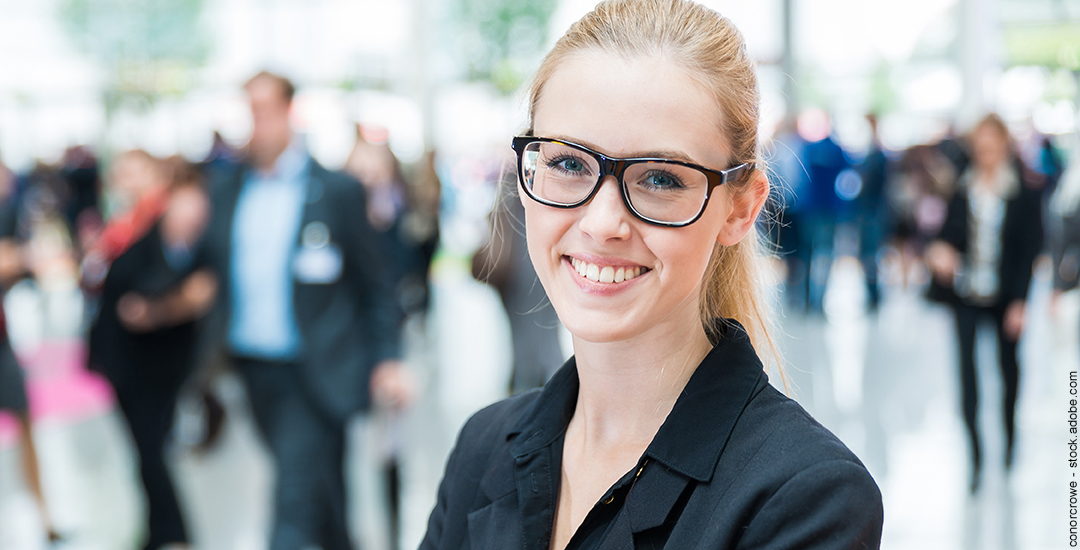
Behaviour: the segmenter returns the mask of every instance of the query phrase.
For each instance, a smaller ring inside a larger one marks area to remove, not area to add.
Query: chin
[[[613,323],[606,319],[607,315],[590,315],[577,312],[569,316],[560,315],[561,320],[572,316],[575,322],[562,321],[568,331],[577,339],[592,343],[608,343],[623,342],[631,339],[635,336],[640,334],[646,329],[642,327],[627,326],[623,323]]]

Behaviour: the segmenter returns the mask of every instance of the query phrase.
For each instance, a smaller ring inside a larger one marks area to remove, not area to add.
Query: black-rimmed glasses
[[[605,176],[614,176],[619,182],[624,203],[634,216],[648,223],[669,227],[681,227],[695,222],[703,213],[713,189],[730,181],[741,181],[751,170],[754,164],[746,163],[719,171],[688,162],[659,158],[612,158],[580,145],[555,139],[534,137],[514,137],[512,144],[518,158],[518,177],[524,191],[532,199],[549,206],[561,208],[574,208],[585,204],[596,194]]]

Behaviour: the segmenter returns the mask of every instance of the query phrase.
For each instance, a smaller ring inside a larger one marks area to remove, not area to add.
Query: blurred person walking
[[[795,198],[799,213],[796,255],[806,270],[803,278],[796,282],[802,287],[799,295],[805,299],[804,307],[807,313],[822,313],[825,289],[834,258],[834,243],[837,225],[843,209],[842,201],[836,190],[837,179],[842,172],[852,166],[847,154],[832,137],[832,124],[829,115],[820,109],[812,109],[800,115],[798,123],[800,135],[807,141],[802,150],[802,160],[806,170],[805,192]]]
[[[173,161],[171,168],[143,153],[121,156],[141,163],[152,161],[144,175],[158,180],[149,187],[163,185],[163,213],[109,264],[102,286],[99,308],[90,331],[90,367],[103,373],[114,387],[119,407],[128,422],[139,458],[141,478],[147,499],[148,515],[145,549],[186,548],[189,538],[176,493],[164,456],[179,394],[194,367],[199,321],[210,309],[216,289],[216,277],[194,256],[209,215],[209,202],[197,171],[182,161]]]
[[[100,193],[100,187],[99,168],[97,159],[87,146],[77,145],[66,149],[61,160],[60,171],[69,188],[68,204],[65,209],[65,214],[69,224],[74,229],[93,220],[100,221],[99,203]]]
[[[878,117],[872,113],[866,115],[866,120],[871,130],[871,145],[865,157],[857,168],[862,182],[856,200],[857,211],[855,220],[859,230],[859,255],[866,285],[868,309],[873,312],[877,310],[880,302],[880,293],[878,277],[878,260],[879,252],[892,223],[889,205],[886,199],[886,188],[891,170],[890,162],[881,143],[878,127]]]
[[[356,124],[356,143],[344,165],[344,171],[358,180],[364,188],[367,201],[367,219],[378,239],[379,252],[384,262],[383,269],[395,283],[394,295],[401,311],[416,320],[421,328],[430,303],[429,272],[439,241],[437,196],[439,184],[430,154],[422,159],[418,177],[434,177],[435,181],[410,181],[405,175],[399,160],[390,147],[388,129],[376,126]],[[385,429],[380,432],[383,437],[381,463],[387,498],[390,548],[398,549],[401,514],[400,505],[400,459],[403,434],[402,415],[395,409],[376,416],[378,423]],[[433,183],[437,197],[433,206],[426,195]]]
[[[1017,344],[1025,323],[1025,306],[1033,270],[1033,263],[1042,248],[1041,194],[1031,172],[1023,165],[1002,119],[992,113],[975,125],[970,140],[972,163],[960,177],[940,234],[927,248],[925,258],[932,275],[930,295],[953,305],[957,333],[963,414],[969,436],[972,464],[970,486],[972,493],[979,488],[982,457],[976,414],[978,406],[975,354],[976,329],[983,320],[992,320],[996,329],[1000,367],[1004,388],[1002,407],[1006,439],[1005,466],[1010,470],[1013,461],[1015,434],[1015,415],[1019,378]]]
[[[808,255],[799,254],[805,215],[803,211],[808,202],[798,198],[808,192],[808,175],[803,160],[806,141],[798,134],[796,117],[786,116],[781,122],[772,141],[773,153],[769,160],[778,181],[773,181],[780,203],[777,218],[775,242],[784,261],[786,271],[784,292],[786,305],[803,312],[807,309],[807,287],[809,274]]]
[[[166,172],[160,161],[143,150],[131,150],[118,155],[110,170],[106,194],[106,206],[107,224],[97,234],[79,235],[85,250],[81,266],[81,283],[89,298],[94,299],[100,295],[105,278],[112,263],[135,242],[144,236],[157,221],[165,210],[169,184]]]
[[[53,526],[42,486],[37,451],[34,439],[23,371],[15,355],[8,337],[7,320],[2,303],[3,294],[16,282],[29,274],[27,262],[18,240],[18,204],[14,197],[15,185],[15,175],[0,162],[0,410],[6,410],[14,414],[19,424],[19,442],[21,450],[21,460],[25,483],[36,501],[45,536],[49,542],[57,542],[62,539]]]
[[[384,269],[392,271],[390,280],[396,281],[395,292],[400,308],[407,314],[426,312],[429,300],[427,279],[430,267],[439,239],[437,212],[425,212],[417,196],[416,185],[407,180],[398,159],[389,146],[387,129],[358,124],[354,147],[345,163],[344,171],[363,184],[367,201],[367,219],[377,236],[382,259],[386,261]]]
[[[912,268],[917,266],[921,271],[923,264],[921,259],[926,245],[938,235],[944,222],[957,178],[955,166],[939,148],[933,145],[916,145],[906,150],[899,161],[887,194],[893,226],[892,241],[899,257],[899,267],[902,288],[906,289],[912,274]]]
[[[472,273],[475,279],[489,284],[498,291],[510,325],[513,359],[509,391],[511,395],[542,387],[564,362],[559,341],[559,319],[538,279],[528,253],[524,225],[524,209],[514,192],[517,184],[516,175],[507,170],[500,183],[502,187],[497,193],[500,203],[496,204],[491,215],[489,241],[474,254],[472,261]]]
[[[245,85],[254,120],[244,162],[211,182],[214,212],[204,245],[224,287],[218,305],[222,329],[208,334],[225,336],[221,345],[245,381],[256,424],[276,463],[273,520],[270,537],[271,550],[296,550],[314,547],[331,550],[352,548],[346,520],[343,464],[346,422],[354,413],[365,410],[372,401],[402,407],[411,397],[411,387],[399,357],[399,310],[367,216],[364,188],[349,176],[327,170],[312,159],[290,125],[290,112],[295,88],[287,78],[264,71],[251,78]]]

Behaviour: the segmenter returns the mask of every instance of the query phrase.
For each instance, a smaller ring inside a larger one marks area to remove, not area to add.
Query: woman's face
[[[573,210],[547,207],[520,193],[525,208],[528,246],[537,274],[562,322],[576,338],[592,342],[622,341],[645,335],[700,330],[698,302],[702,279],[714,246],[732,207],[727,186],[716,187],[701,218],[689,226],[674,228],[653,226],[637,219],[624,206],[617,180],[609,175],[590,202]],[[533,127],[535,136],[557,138],[577,143],[613,157],[661,157],[682,159],[715,169],[729,169],[728,144],[718,129],[719,111],[711,96],[679,69],[656,57],[627,59],[599,51],[587,51],[565,60],[546,82],[534,112]],[[621,271],[625,281],[605,283]]]
[[[972,148],[976,165],[982,169],[987,170],[995,169],[1007,161],[1008,157],[1008,145],[1007,138],[1000,133],[995,127],[989,124],[982,124],[976,128],[972,135]]]

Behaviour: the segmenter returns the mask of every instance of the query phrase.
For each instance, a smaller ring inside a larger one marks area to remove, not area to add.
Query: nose
[[[601,182],[600,188],[589,202],[582,206],[583,212],[579,225],[580,229],[595,241],[601,243],[613,239],[619,240],[628,238],[630,233],[630,223],[629,219],[631,215],[623,201],[619,184],[615,176],[606,176]]]

